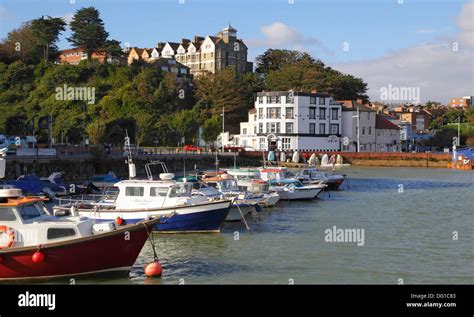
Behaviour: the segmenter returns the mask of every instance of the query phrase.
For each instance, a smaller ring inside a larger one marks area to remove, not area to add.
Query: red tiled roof
[[[377,114],[376,117],[376,129],[385,129],[396,130],[400,130],[400,128],[396,125],[385,118],[381,115]]]
[[[359,111],[366,111],[375,112],[375,110],[370,107],[359,103],[355,100],[338,100],[335,102],[339,102],[343,104],[342,105],[343,110],[357,110],[358,107],[359,109]]]

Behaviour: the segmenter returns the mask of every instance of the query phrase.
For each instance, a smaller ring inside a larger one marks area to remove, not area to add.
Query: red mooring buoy
[[[36,251],[32,256],[32,261],[35,263],[39,263],[43,261],[45,256],[44,255],[42,252],[38,251]]]
[[[39,251],[36,251],[31,257],[31,259],[33,262],[38,263],[43,262],[44,258],[44,253]]]
[[[115,220],[116,224],[119,226],[120,226],[124,223],[124,219],[120,217],[117,217]]]
[[[145,274],[149,277],[161,276],[163,270],[159,262],[157,261],[150,263],[149,264],[145,266]]]

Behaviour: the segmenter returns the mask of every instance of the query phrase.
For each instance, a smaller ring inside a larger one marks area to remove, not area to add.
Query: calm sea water
[[[78,279],[76,283],[165,284],[225,284],[229,283],[250,284],[287,284],[291,282],[309,284],[369,284],[373,283],[396,284],[402,279],[404,284],[465,283],[474,283],[474,172],[444,169],[390,168],[366,168],[353,167],[340,171],[348,175],[348,182],[341,191],[321,194],[320,199],[303,202],[284,202],[251,222],[252,232],[247,232],[242,224],[227,224],[221,234],[205,235],[154,235],[156,247],[164,271],[162,278],[145,278],[143,271],[143,265],[152,261],[153,257],[149,243],[143,249],[129,277],[111,278]],[[325,241],[325,230],[334,227],[344,229],[364,229],[364,246],[358,246],[354,243],[331,243]]]

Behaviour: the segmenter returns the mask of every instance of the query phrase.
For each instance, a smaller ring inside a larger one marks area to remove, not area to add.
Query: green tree
[[[109,34],[105,31],[104,24],[99,14],[99,11],[93,7],[81,8],[76,12],[70,24],[72,35],[67,39],[76,47],[83,47],[87,54],[87,59],[90,60],[93,52],[101,49],[105,46]]]
[[[53,18],[48,16],[47,18],[41,17],[42,18],[32,20],[31,24],[31,28],[33,35],[37,38],[38,42],[43,46],[43,57],[45,61],[48,61],[50,54],[50,49],[56,49],[55,43],[58,39],[61,32],[65,31],[66,22],[61,18]]]
[[[269,49],[260,55],[256,59],[256,66],[255,73],[262,75],[268,75],[269,71],[274,71],[281,70],[285,65],[294,64],[300,62],[307,62],[311,64],[315,62],[315,61],[308,53],[290,50],[273,49]]]
[[[42,54],[42,49],[38,40],[34,35],[31,28],[31,22],[25,22],[20,28],[12,30],[0,44],[0,62],[10,63],[14,61],[20,60],[25,63],[30,64],[34,64],[38,63]]]

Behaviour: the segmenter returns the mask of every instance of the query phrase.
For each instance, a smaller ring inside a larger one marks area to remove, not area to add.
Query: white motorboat
[[[275,179],[269,181],[270,189],[276,191],[279,195],[281,200],[291,200],[312,199],[316,198],[319,194],[326,186],[325,184],[314,184],[304,185],[299,181],[295,179]]]
[[[73,208],[74,212],[81,216],[85,216],[104,221],[120,219],[126,223],[135,223],[153,216],[166,219],[155,226],[155,230],[163,233],[186,232],[219,232],[229,212],[232,200],[219,197],[211,198],[192,195],[193,183],[187,182],[175,182],[173,173],[168,173],[166,166],[161,162],[154,162],[146,165],[149,180],[137,180],[133,179],[121,181],[115,184],[119,192],[112,204],[109,197],[90,200],[78,200],[66,199],[53,209],[57,212],[64,213]],[[160,180],[154,180],[149,170],[150,164],[161,164],[165,173],[160,174]]]

